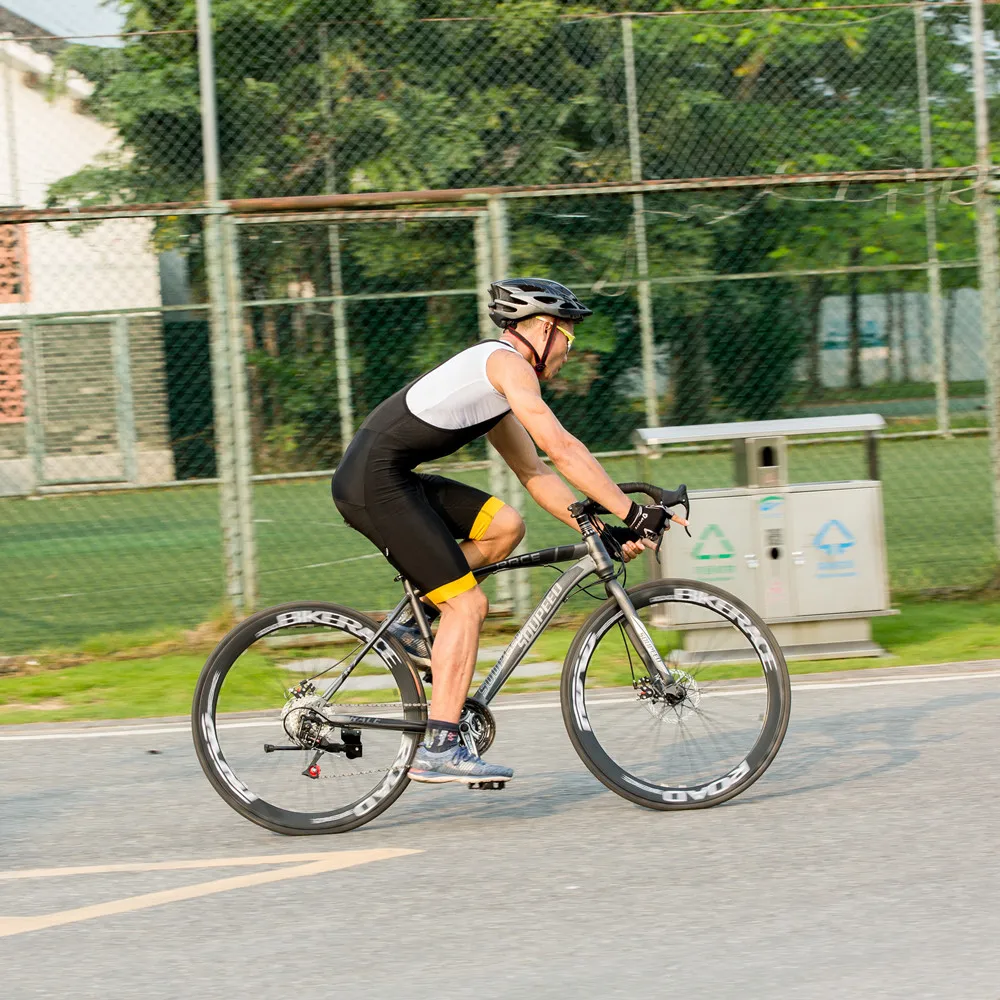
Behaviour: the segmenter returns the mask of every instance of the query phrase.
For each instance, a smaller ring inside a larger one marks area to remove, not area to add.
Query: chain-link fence
[[[127,1],[126,34],[110,46],[25,32],[1,42],[6,142],[0,154],[0,264],[0,530],[4,567],[2,652],[75,643],[100,632],[195,625],[222,611],[311,595],[384,609],[396,595],[390,568],[363,538],[346,528],[329,499],[328,477],[356,426],[377,403],[428,368],[489,332],[483,286],[500,274],[541,273],[572,285],[596,311],[580,329],[573,360],[544,392],[562,422],[603,458],[612,475],[708,488],[732,485],[731,463],[720,449],[673,449],[643,468],[633,446],[636,427],[876,411],[888,420],[881,460],[892,583],[897,593],[984,585],[995,573],[992,353],[996,327],[996,250],[982,255],[993,169],[976,138],[974,103],[980,91],[995,114],[994,84],[975,86],[975,35],[967,3],[867,4],[836,8],[655,10],[632,14],[544,2],[355,4],[349,0],[214,0],[209,38],[206,3]],[[526,514],[530,548],[556,543],[568,530],[535,508],[480,442],[457,455],[448,472],[513,500]],[[793,446],[794,481],[860,476],[857,444]],[[520,606],[541,578],[492,595],[501,606]],[[928,507],[954,529],[929,538]],[[992,43],[981,48],[991,74],[999,54]]]

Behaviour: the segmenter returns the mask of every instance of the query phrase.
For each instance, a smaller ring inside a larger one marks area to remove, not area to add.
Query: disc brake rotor
[[[691,674],[672,665],[671,669],[675,679],[676,694],[672,693],[665,696],[659,692],[649,678],[642,678],[635,682],[638,697],[652,717],[658,721],[679,724],[698,710],[702,696],[699,686]]]

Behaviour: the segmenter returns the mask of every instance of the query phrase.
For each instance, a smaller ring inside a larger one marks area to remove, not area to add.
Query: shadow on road
[[[748,804],[807,793],[864,780],[915,762],[929,745],[949,742],[959,735],[953,731],[919,735],[916,727],[943,712],[1000,699],[1000,693],[951,694],[919,705],[866,709],[796,721],[793,701],[792,722],[782,748],[762,783],[727,805]],[[790,787],[781,787],[811,776],[812,780]]]

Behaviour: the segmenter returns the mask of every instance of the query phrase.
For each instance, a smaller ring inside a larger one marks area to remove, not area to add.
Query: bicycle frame
[[[499,692],[528,652],[540,634],[547,627],[574,587],[597,570],[597,566],[584,544],[572,547],[584,551],[582,557],[558,577],[551,585],[536,608],[519,629],[471,698],[483,705],[488,705]],[[542,557],[550,550],[542,550],[537,553],[531,553],[519,558]],[[546,564],[542,558],[533,564],[540,565]],[[503,572],[506,567],[494,571]]]
[[[535,609],[520,628],[471,698],[485,707],[494,699],[577,585],[595,572],[604,584],[609,597],[616,600],[626,619],[626,630],[638,655],[652,675],[657,676],[668,691],[676,682],[673,673],[664,663],[645,627],[637,615],[626,591],[615,577],[612,560],[589,519],[582,519],[583,541],[574,545],[557,546],[508,558],[472,571],[479,581],[495,573],[532,566],[549,565],[574,559],[574,563],[553,582]],[[409,605],[425,638],[430,638],[430,630],[420,601],[409,582],[403,580],[406,595],[361,648],[331,687],[322,693],[329,700],[380,637]],[[423,725],[412,721],[321,713],[330,724],[357,728],[394,729],[401,731],[423,731]]]

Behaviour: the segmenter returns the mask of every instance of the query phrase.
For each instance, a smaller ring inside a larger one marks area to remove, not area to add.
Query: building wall
[[[88,164],[101,152],[113,149],[116,144],[115,132],[81,111],[80,103],[92,93],[92,85],[72,74],[66,81],[64,92],[51,100],[45,91],[53,71],[53,59],[24,43],[4,39],[0,44],[0,68],[4,97],[0,111],[6,141],[0,145],[0,204],[43,207],[49,185]],[[12,170],[11,147],[16,150],[16,161]]]
[[[981,381],[986,375],[978,289],[960,288],[945,292],[942,309],[949,345],[949,381]],[[901,348],[890,351],[887,308],[884,294],[866,294],[859,297],[862,343],[861,356],[862,382],[867,385],[900,378]],[[841,387],[847,384],[849,357],[848,345],[849,301],[847,296],[830,296],[823,300],[821,317],[823,344],[821,355],[821,378],[824,386]],[[902,327],[910,363],[911,381],[930,382],[935,379],[936,363],[930,328],[928,297],[925,293],[909,292],[902,295]]]
[[[161,305],[158,260],[152,244],[152,220],[122,219],[97,224],[31,224],[5,227],[0,254],[0,334],[18,330],[18,319],[62,314],[157,308]],[[50,183],[72,174],[118,146],[116,133],[83,112],[81,103],[92,90],[86,81],[70,76],[61,95],[50,101],[44,91],[53,66],[50,57],[23,44],[4,40],[0,42],[0,128],[6,139],[0,143],[0,205],[44,207]],[[46,479],[120,478],[124,469],[118,434],[114,373],[110,344],[110,323],[74,323],[69,316],[62,325],[37,326],[36,378],[42,403],[39,416],[45,444],[44,475]],[[173,464],[169,446],[161,322],[159,316],[129,316],[129,342],[141,482],[172,480]],[[0,495],[28,492],[36,486],[26,441],[26,418],[0,420]],[[8,392],[15,391],[11,377],[0,372]]]

